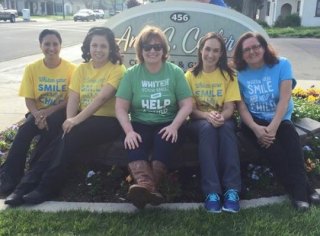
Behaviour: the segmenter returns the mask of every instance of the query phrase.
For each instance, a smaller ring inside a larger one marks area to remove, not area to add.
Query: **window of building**
[[[297,13],[301,13],[300,12],[301,1],[298,1],[297,4]]]
[[[320,0],[317,0],[316,12],[315,16],[318,17],[320,17]]]

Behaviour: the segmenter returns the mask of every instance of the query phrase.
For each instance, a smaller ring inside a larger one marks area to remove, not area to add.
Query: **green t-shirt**
[[[145,124],[158,124],[172,121],[175,117],[179,108],[178,103],[179,101],[192,96],[191,91],[185,79],[183,71],[177,66],[169,62],[164,62],[159,72],[154,74],[151,73],[146,69],[144,64],[138,64],[128,69],[124,76],[123,80],[120,83],[116,96],[117,97],[127,100],[131,102],[130,112],[131,120],[137,122]]]

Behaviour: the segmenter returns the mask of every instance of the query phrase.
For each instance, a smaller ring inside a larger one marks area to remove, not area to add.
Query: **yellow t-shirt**
[[[59,66],[55,68],[48,68],[44,63],[43,59],[42,59],[26,66],[20,88],[19,95],[23,97],[33,99],[35,100],[37,109],[41,109],[46,108],[50,106],[59,104],[67,98],[68,87],[74,71],[76,67],[76,65],[65,60],[61,58],[61,62]]]
[[[230,78],[227,72],[224,72],[225,76],[224,78],[219,69],[218,69],[210,73],[200,72],[196,78],[190,71],[187,71],[185,75],[188,83],[192,91],[193,95],[193,100],[196,105],[197,109],[204,112],[209,111],[217,111],[221,112],[225,102],[240,101],[241,99],[237,78],[235,76],[233,82]]]
[[[104,66],[97,69],[93,68],[92,61],[81,64],[77,69],[74,74],[69,88],[80,95],[80,111],[82,110],[91,103],[104,86],[108,84],[117,89],[120,81],[125,71],[125,67],[122,65],[114,64],[109,62]],[[94,115],[99,116],[108,116],[115,117],[115,97],[113,97],[104,104]]]

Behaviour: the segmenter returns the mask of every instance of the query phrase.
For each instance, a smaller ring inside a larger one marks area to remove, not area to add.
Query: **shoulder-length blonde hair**
[[[151,26],[147,25],[141,31],[138,35],[135,41],[135,45],[137,60],[138,58],[139,63],[144,63],[144,59],[142,53],[143,48],[141,47],[145,44],[150,43],[151,39],[155,39],[159,40],[162,47],[163,52],[162,59],[163,62],[167,60],[168,56],[168,52],[169,48],[167,39],[163,31],[159,28],[155,26]]]

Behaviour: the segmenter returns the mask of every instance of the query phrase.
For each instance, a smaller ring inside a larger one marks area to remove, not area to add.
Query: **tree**
[[[91,9],[93,8],[93,1],[95,0],[82,0],[86,7],[86,8]]]
[[[141,5],[137,0],[127,0],[126,4],[128,9],[133,7]]]
[[[242,0],[225,0],[225,3],[230,7],[233,9],[237,10],[237,11],[241,12],[242,8]]]
[[[242,13],[247,16],[253,19],[256,19],[257,10],[260,9],[262,9],[264,0],[242,0]]]

